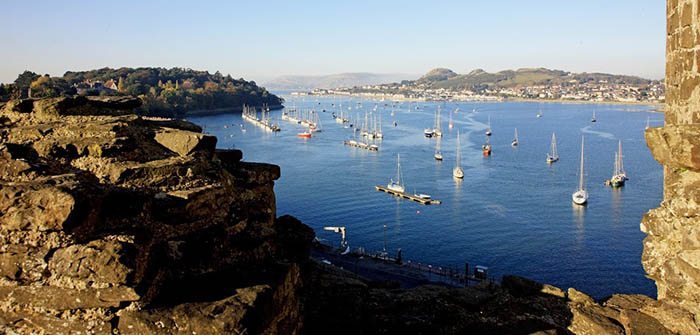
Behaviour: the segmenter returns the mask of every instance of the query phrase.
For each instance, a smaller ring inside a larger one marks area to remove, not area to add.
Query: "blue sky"
[[[347,72],[367,72],[421,74],[435,67],[447,67],[461,74],[477,67],[492,71],[524,67],[544,67],[580,72],[603,72],[638,75],[656,79],[664,77],[665,0],[511,1],[378,1],[109,1],[3,1],[0,19],[2,26],[2,50],[0,54],[0,82],[11,82],[24,69],[61,76],[66,70],[85,70],[103,67],[142,66],[185,67],[215,71],[261,82],[279,75],[294,74],[314,75]]]

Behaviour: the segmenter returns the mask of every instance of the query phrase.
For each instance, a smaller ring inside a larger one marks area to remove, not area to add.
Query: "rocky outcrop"
[[[518,276],[504,276],[501,285],[485,282],[475,286],[460,288],[451,288],[440,286],[422,286],[407,290],[382,283],[372,282],[339,269],[322,264],[315,264],[309,271],[311,275],[304,294],[305,325],[308,332],[318,334],[389,334],[393,333],[426,334],[632,334],[656,335],[692,333],[693,319],[678,310],[666,310],[667,306],[649,297],[638,295],[615,295],[603,302],[597,302],[589,296],[572,288],[565,291],[550,285],[538,283]],[[677,318],[675,322],[661,318],[672,315]]]
[[[0,297],[0,328],[2,332],[60,334],[76,333],[131,334],[158,333],[216,334],[241,333],[297,333],[302,327],[298,293],[301,283],[300,261],[306,261],[313,232],[291,217],[276,218],[273,184],[280,174],[277,166],[242,162],[240,151],[216,151],[216,138],[202,133],[199,127],[183,121],[138,117],[129,113],[140,101],[134,98],[63,98],[9,102],[0,112]]]

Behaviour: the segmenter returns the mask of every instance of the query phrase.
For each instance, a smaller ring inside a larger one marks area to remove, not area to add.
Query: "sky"
[[[665,1],[661,0],[515,0],[347,1],[186,1],[182,0],[124,1],[102,1],[4,0],[0,12],[0,82],[11,82],[24,70],[59,76],[68,71],[141,66],[180,67],[211,71],[263,82],[281,75],[318,75],[351,72],[422,74],[435,67],[445,67],[461,74],[476,68],[493,71],[526,67],[542,67],[577,72],[600,72],[635,75],[658,80],[664,76],[665,28]]]

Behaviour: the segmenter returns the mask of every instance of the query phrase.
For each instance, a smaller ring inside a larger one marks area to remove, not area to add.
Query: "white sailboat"
[[[581,205],[586,205],[588,198],[588,193],[585,188],[584,181],[584,139],[582,135],[581,150],[580,164],[579,177],[579,182],[578,189],[572,195],[572,200],[574,204]]]
[[[650,120],[649,117],[647,117],[645,129],[649,129],[650,126],[649,123]]]
[[[618,143],[618,150],[615,154],[614,171],[612,176],[609,182],[610,186],[614,188],[622,187],[628,179],[624,170],[622,155],[622,151],[621,140]]]
[[[402,193],[405,191],[405,187],[402,183],[402,178],[400,160],[400,154],[397,154],[397,169],[396,180],[392,179],[390,181],[386,188],[390,189],[390,190]]]
[[[485,133],[487,137],[492,135],[491,127],[490,116],[488,116],[488,127]]]
[[[460,138],[459,129],[457,133],[456,148],[456,164],[454,168],[453,169],[453,177],[459,179],[463,179],[464,177],[464,173],[461,167],[461,151]]]
[[[517,128],[515,128],[514,133],[514,138],[511,143],[512,146],[515,147],[519,145],[518,134]]]
[[[441,141],[439,138],[436,142],[436,146],[434,156],[435,160],[440,161],[444,160],[443,159],[443,156],[440,150],[440,147]]]
[[[452,112],[450,112],[448,127],[450,129],[452,129],[454,126],[452,115]]]
[[[559,158],[557,150],[556,138],[555,133],[553,133],[551,142],[550,151],[547,155],[546,162],[550,164],[558,161],[560,159]]]
[[[591,122],[597,122],[596,115],[595,116],[595,111],[594,109],[593,114],[591,120]]]
[[[424,131],[424,136],[428,138],[433,138],[431,137],[437,136],[435,132],[435,128],[434,127],[432,128],[425,128]],[[437,118],[437,113],[436,116]]]
[[[435,124],[434,129],[434,136],[436,136],[441,137],[442,135],[440,118],[440,114],[441,110],[439,105],[437,109]]]

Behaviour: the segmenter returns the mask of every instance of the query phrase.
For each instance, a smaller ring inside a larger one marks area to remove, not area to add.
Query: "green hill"
[[[0,98],[23,98],[29,95],[36,98],[66,95],[131,95],[140,97],[144,104],[138,112],[145,115],[172,116],[182,117],[193,111],[212,110],[233,110],[240,109],[242,105],[260,106],[267,105],[273,108],[282,104],[283,100],[252,81],[232,78],[229,74],[225,76],[217,72],[212,74],[206,71],[178,68],[122,68],[117,69],[105,68],[87,71],[67,72],[61,77],[41,76],[26,70],[13,84],[3,85],[0,91]]]
[[[458,90],[480,88],[510,88],[520,86],[547,85],[565,85],[571,83],[599,82],[604,81],[608,83],[638,85],[649,84],[651,80],[641,78],[633,76],[596,73],[574,73],[558,70],[553,70],[542,68],[524,68],[516,70],[508,70],[492,73],[479,69],[474,70],[466,74],[457,74],[448,69],[439,68],[430,71],[418,80],[405,82],[411,85],[422,86],[426,88],[440,88]]]

